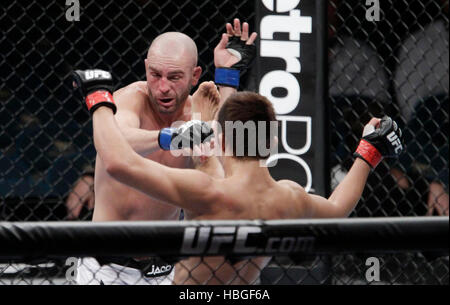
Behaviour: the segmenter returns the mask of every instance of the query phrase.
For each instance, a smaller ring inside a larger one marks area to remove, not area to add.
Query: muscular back
[[[100,157],[97,154],[95,173],[95,205],[93,221],[138,220],[174,220],[179,218],[179,208],[164,202],[157,200],[146,195],[115,180],[109,176]],[[147,89],[145,82],[136,82],[119,90],[114,93],[114,98],[118,108],[116,119],[125,137],[127,137],[127,129],[130,128],[152,131],[157,131],[166,126],[161,126],[149,104]],[[174,157],[170,152],[158,150],[150,154],[144,154],[143,156],[169,167],[184,168],[188,166],[189,160],[185,157]],[[186,110],[186,115],[178,119],[180,120],[188,120],[188,104]]]
[[[277,182],[264,179],[258,179],[258,176],[245,177],[241,176],[222,180],[219,187],[224,190],[223,195],[218,197],[215,209],[208,215],[193,214],[189,211],[186,211],[188,217],[196,220],[213,219],[277,219],[300,218],[304,216],[302,208],[303,195],[307,193],[293,181],[281,181]],[[176,265],[176,274],[174,282],[178,284],[253,284],[258,279],[260,272],[270,261],[271,257],[254,257],[250,259],[245,259],[235,262],[228,260],[222,256],[213,257],[191,257],[182,261]]]

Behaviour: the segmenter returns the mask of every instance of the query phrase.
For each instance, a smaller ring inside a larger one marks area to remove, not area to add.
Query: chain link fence
[[[116,77],[117,89],[145,77],[144,60],[150,41],[164,31],[182,31],[194,39],[199,49],[199,62],[204,72],[201,80],[213,79],[213,48],[217,45],[225,24],[236,17],[255,25],[255,2],[238,0],[209,1],[156,0],[114,1],[81,1],[81,21],[66,21],[64,2],[16,1],[5,0],[1,4],[0,22],[3,33],[1,38],[0,131],[0,221],[91,219],[93,203],[92,194],[93,179],[85,173],[91,172],[95,156],[90,118],[72,89],[70,73],[74,70],[95,67],[111,71]],[[352,163],[351,155],[369,118],[386,114],[394,118],[404,131],[405,152],[398,161],[384,160],[371,175],[362,198],[352,217],[448,215],[448,105],[449,87],[448,0],[379,0],[381,8],[379,21],[366,19],[368,6],[361,0],[331,0],[328,5],[329,37],[329,98],[331,125],[331,175],[332,189],[342,179]],[[357,255],[314,258],[307,262],[290,258],[274,259],[263,272],[260,279],[261,283],[317,283],[354,284],[364,282],[364,259]],[[402,255],[387,255],[382,261],[390,270],[385,283],[448,283],[448,256],[437,260],[421,253],[410,253]],[[0,266],[1,283],[54,283],[52,278],[61,278],[55,283],[67,283],[64,276],[67,269],[64,261],[46,261],[27,264],[4,264]],[[65,203],[69,196],[91,203],[68,208]],[[82,210],[73,216],[72,209]],[[402,270],[405,261],[409,267]]]
[[[143,58],[151,40],[163,31],[183,31],[195,40],[199,49],[200,64],[204,69],[203,80],[212,79],[213,67],[212,46],[216,45],[226,22],[237,16],[254,24],[254,1],[228,1],[219,3],[195,1],[130,1],[118,2],[106,1],[82,3],[80,21],[69,22],[65,18],[66,7],[62,3],[40,4],[36,2],[5,1],[0,19],[5,33],[1,38],[2,54],[1,115],[0,147],[2,151],[0,163],[1,218],[5,220],[58,220],[67,218],[67,208],[64,203],[74,184],[82,177],[82,183],[72,195],[84,202],[91,192],[92,180],[83,174],[92,167],[95,153],[91,140],[91,127],[89,116],[73,95],[70,83],[70,73],[75,68],[99,67],[112,71],[118,78],[118,88],[145,77]],[[363,1],[350,0],[344,1],[334,0],[329,2],[329,84],[332,133],[332,187],[338,183],[351,165],[351,157],[364,125],[371,116],[391,115],[399,122],[404,132],[406,150],[399,162],[385,162],[371,175],[361,202],[355,212],[354,216],[397,216],[435,214],[448,215],[448,19],[448,1],[382,1],[380,21],[366,20],[367,8]],[[93,207],[84,204],[80,219],[88,219],[90,215],[85,207]]]
[[[204,262],[202,257],[194,267],[187,267],[181,262],[175,266],[175,273],[180,270],[181,276],[167,275],[156,278],[145,275],[155,269],[151,264],[142,264],[142,271],[137,271],[134,266],[136,262],[131,260],[121,265],[97,265],[96,261],[89,261],[83,260],[83,264],[88,264],[91,269],[93,264],[98,268],[83,274],[83,284],[92,285],[97,284],[160,284],[193,285],[204,284],[227,285],[231,284],[246,285],[392,285],[449,285],[448,258],[424,255],[420,252],[407,252],[399,254],[389,254],[357,255],[353,254],[326,256],[295,257],[279,256],[273,258],[267,266],[261,271],[251,260],[230,267],[230,276],[226,278],[218,272],[225,267],[224,261],[218,265]],[[79,262],[76,258],[15,263],[0,263],[0,285],[75,285],[77,277],[73,262]],[[256,278],[248,279],[241,274],[249,269],[255,269],[259,274]],[[127,282],[131,272],[139,272],[138,276]],[[379,269],[379,273],[370,269],[375,261]],[[197,271],[201,269],[208,269],[208,275],[204,276]]]
[[[412,284],[449,284],[448,249],[448,219],[444,217],[391,217],[370,219],[311,219],[259,221],[239,220],[204,221],[108,222],[57,222],[32,222],[0,223],[0,242],[6,247],[0,254],[0,284],[98,284],[215,285],[294,285],[301,284],[366,285],[381,284],[385,285]]]
[[[352,216],[383,216],[448,215],[448,135],[449,63],[448,0],[379,1],[380,9],[379,18],[370,11],[373,5],[366,5],[365,1],[349,0],[329,1],[329,90],[332,138],[331,148],[332,152],[332,188],[341,180],[352,164],[351,154],[358,142],[364,126],[372,116],[380,117],[386,114],[394,118],[403,130],[405,151],[398,162],[386,160],[371,174],[362,199]]]
[[[71,74],[74,69],[85,69],[94,67],[111,71],[117,78],[115,82],[118,88],[145,78],[144,60],[150,43],[160,33],[168,31],[181,31],[195,40],[199,53],[199,64],[204,70],[201,81],[213,79],[214,68],[213,51],[225,29],[225,24],[236,18],[247,21],[254,27],[254,1],[227,0],[223,1],[145,1],[102,1],[80,1],[80,21],[67,21],[65,1],[48,2],[30,1],[3,1],[0,19],[3,34],[0,40],[2,55],[1,59],[0,112],[1,127],[0,134],[0,198],[0,219],[8,221],[61,220],[69,218],[90,219],[93,205],[92,191],[93,179],[82,174],[91,172],[95,158],[90,117],[80,102],[80,97],[73,94]],[[69,195],[82,202],[91,200],[90,204],[66,207],[64,203]]]

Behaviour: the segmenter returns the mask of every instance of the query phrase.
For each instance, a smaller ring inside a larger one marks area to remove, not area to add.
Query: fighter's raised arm
[[[226,33],[223,33],[220,41],[214,50],[215,78],[215,84],[218,85],[220,92],[220,104],[217,108],[224,103],[227,98],[238,90],[240,83],[240,78],[250,67],[256,55],[256,50],[255,41],[257,37],[257,32],[249,33],[249,25],[246,21],[241,25],[240,19],[234,18],[233,25],[229,23],[226,24]],[[215,155],[211,155],[202,162],[194,162],[194,167],[214,177],[219,178],[224,176],[224,172],[222,166]],[[208,115],[204,118],[204,111],[195,110],[196,106],[193,106],[193,113],[202,113],[202,120],[209,121],[210,119]]]
[[[220,41],[214,51],[214,63],[216,68],[215,75],[215,83],[220,87],[221,101],[222,104],[231,94],[235,93],[239,86],[240,80],[240,76],[249,69],[256,55],[256,50],[255,41],[257,37],[257,32],[249,33],[249,24],[245,22],[241,25],[240,20],[236,18],[233,22],[233,25],[229,23],[226,24],[226,33],[223,33]]]
[[[356,159],[352,167],[344,179],[336,188],[328,199],[316,195],[306,194],[302,198],[305,217],[314,218],[333,218],[348,217],[356,206],[363,192],[370,171],[376,167],[383,158],[388,157],[396,157],[402,152],[403,148],[401,142],[402,133],[396,122],[387,116],[381,119],[374,118],[365,126],[360,143],[354,155]]]

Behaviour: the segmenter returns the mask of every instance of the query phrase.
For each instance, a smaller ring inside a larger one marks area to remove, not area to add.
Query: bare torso
[[[186,218],[190,220],[241,219],[271,219],[298,218],[302,216],[298,206],[292,203],[298,195],[288,185],[258,176],[242,175],[217,180],[217,187],[221,190],[213,208],[209,213],[201,214],[186,210]],[[153,199],[147,195],[116,181],[108,175],[100,158],[97,156],[96,165],[95,188],[95,200],[94,221],[142,220],[176,220],[179,216],[179,208],[168,203]],[[270,262],[270,257],[257,257],[236,262],[232,262],[222,257],[192,257],[177,263],[174,283],[179,284],[242,284],[255,283],[262,269]],[[177,168],[185,168],[189,166],[189,158],[183,157],[175,157],[169,152],[159,150],[145,157],[161,164]],[[152,112],[148,107],[144,107],[144,111],[140,111],[140,129],[151,130],[159,130],[164,127],[169,127],[159,125]],[[130,85],[136,87],[136,101],[126,101],[130,103],[147,103],[145,98],[146,86],[144,81]],[[188,104],[185,116],[179,119],[186,121],[190,119],[187,113],[190,109]],[[120,111],[122,101],[117,104]],[[215,270],[214,276],[211,276],[211,270]]]
[[[108,175],[100,158],[97,154],[95,173],[95,205],[93,221],[145,220],[176,220],[179,218],[180,208],[150,197],[117,181]],[[124,107],[124,103],[142,103],[134,109],[140,109],[140,129],[149,130],[159,130],[164,127],[170,126],[161,126],[155,119],[155,115],[148,105],[147,88],[145,82],[136,82],[120,90],[131,90],[135,99],[120,100],[116,100],[120,112],[120,107]],[[144,157],[164,165],[176,168],[185,168],[189,166],[189,158],[185,157],[175,157],[168,151],[159,150]],[[188,103],[185,108],[186,115],[178,120],[189,120],[188,111],[190,107]]]
[[[197,220],[230,219],[279,219],[298,218],[302,217],[302,209],[293,201],[298,201],[301,194],[295,188],[291,188],[290,183],[264,181],[261,185],[256,177],[233,177],[220,181],[220,188],[225,190],[222,197],[217,200],[217,208],[209,215],[199,215],[185,211],[188,218]],[[210,284],[214,285],[227,284],[241,285],[246,284],[256,284],[261,271],[270,261],[272,257],[256,257],[235,262],[228,260],[221,256],[214,257],[191,257],[177,264],[174,284]]]

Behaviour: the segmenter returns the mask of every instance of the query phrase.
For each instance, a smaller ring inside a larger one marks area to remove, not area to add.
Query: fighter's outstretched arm
[[[328,199],[315,195],[305,194],[303,201],[306,217],[316,218],[347,217],[353,210],[356,206],[362,194],[369,174],[372,168],[376,167],[383,157],[394,157],[401,153],[402,149],[401,140],[401,131],[392,119],[385,117],[382,119],[373,118],[366,126],[363,133],[363,137],[358,148],[355,153],[356,159],[352,167],[346,176],[333,192]]]
[[[214,186],[214,179],[206,174],[196,170],[170,168],[140,156],[132,149],[120,131],[112,111],[106,107],[101,107],[93,113],[94,142],[98,153],[101,157],[108,174],[117,180],[127,185],[143,192],[154,198],[165,201],[186,209],[206,212],[213,207],[209,202],[214,202],[214,197],[220,194]]]
[[[364,161],[357,159],[344,179],[333,192],[328,199],[317,195],[309,194],[305,195],[305,217],[312,218],[340,218],[349,216],[350,214],[356,206],[363,192],[371,168]]]

